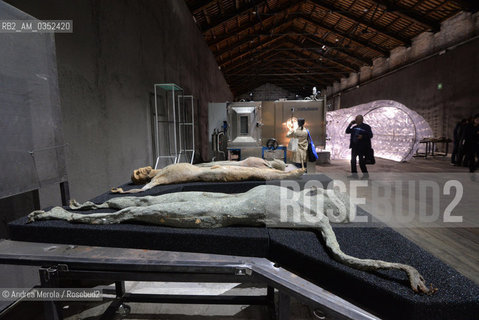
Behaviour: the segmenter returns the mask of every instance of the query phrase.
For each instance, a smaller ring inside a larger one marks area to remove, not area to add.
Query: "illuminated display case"
[[[406,161],[410,160],[419,148],[419,142],[425,138],[431,138],[433,135],[432,129],[422,116],[398,102],[390,100],[379,100],[349,108],[328,112],[326,115],[326,129],[327,139],[326,150],[331,151],[331,159],[350,159],[350,153],[349,146],[350,136],[344,132],[348,125],[356,116],[360,114],[364,116],[364,122],[371,126],[374,136],[372,140],[372,146],[375,151],[375,156],[396,161]]]

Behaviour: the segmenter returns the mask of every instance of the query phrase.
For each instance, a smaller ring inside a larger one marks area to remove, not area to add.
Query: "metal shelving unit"
[[[178,95],[178,115],[179,131],[178,129],[179,137],[179,151],[178,155],[177,162],[182,162],[182,155],[186,162],[192,164],[194,160],[195,150],[194,106],[194,95]],[[188,153],[192,154],[188,159]],[[188,108],[187,104],[190,104],[190,108]]]
[[[164,84],[154,84],[154,95],[155,119],[154,123],[155,159],[155,170],[159,165],[161,160],[166,160],[165,164],[177,163],[179,155],[178,142],[179,123],[177,119],[177,111],[185,108],[180,105],[184,103],[184,99],[179,99],[180,96],[183,96],[183,89],[179,86],[173,83],[166,83]],[[165,133],[160,144],[160,128]]]

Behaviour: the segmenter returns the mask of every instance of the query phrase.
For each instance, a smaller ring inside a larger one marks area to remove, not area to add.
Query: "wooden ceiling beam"
[[[294,74],[290,76],[295,76],[294,73],[302,76],[317,75],[321,75],[323,79],[327,79],[329,81],[337,81],[343,76],[343,72],[326,69],[320,66],[303,65],[290,61],[279,65],[274,61],[257,61],[244,67],[236,70],[237,71],[225,74],[225,78],[228,79],[228,83],[238,77],[259,74],[261,75],[271,73],[282,73],[289,72]]]
[[[278,38],[267,41],[263,43],[255,48],[244,53],[241,53],[229,59],[225,63],[221,64],[221,68],[224,68],[225,65],[230,65],[234,63],[238,59],[250,56],[258,51],[260,47],[265,47],[281,39],[287,39],[286,43],[292,44],[293,48],[289,47],[290,50],[295,48],[299,51],[306,50],[312,53],[316,56],[318,60],[323,59],[331,62],[342,67],[340,68],[348,72],[352,71],[357,72],[359,71],[359,67],[353,65],[348,62],[329,55],[321,55],[318,53],[311,50],[307,50],[301,43],[295,40],[290,37],[285,35]],[[280,46],[276,46],[273,48],[267,48],[266,51],[270,52],[270,51],[286,49]],[[250,58],[252,60],[254,59]]]
[[[237,83],[241,83],[245,81],[250,81],[258,79],[265,79],[261,81],[267,82],[276,79],[281,79],[286,81],[290,81],[296,83],[301,83],[302,85],[315,86],[321,85],[325,86],[330,84],[336,81],[324,77],[304,74],[296,75],[293,73],[289,74],[271,74],[261,75],[251,74],[243,75],[234,80],[230,79],[229,80],[230,85],[233,85]]]
[[[253,91],[259,87],[268,83],[270,83],[287,90],[294,94],[307,94],[311,92],[311,88],[310,85],[300,84],[294,82],[280,79],[271,79],[269,80],[260,81],[253,83],[246,83],[234,88],[234,92],[238,92],[239,93],[234,95],[237,96]]]
[[[241,95],[247,94],[252,91],[265,84],[270,83],[281,88],[286,90],[294,94],[307,94],[308,90],[305,85],[301,84],[297,85],[298,84],[293,84],[289,81],[284,81],[276,79],[272,80],[259,80],[252,82],[251,81],[242,83],[242,84],[230,87],[236,99]],[[305,89],[302,88],[305,87]]]
[[[360,64],[368,65],[372,65],[372,60],[373,59],[361,56],[357,53],[345,47],[338,47],[338,43],[334,43],[321,38],[315,35],[312,36],[304,35],[299,36],[302,37],[314,43],[312,45],[313,47],[319,45],[321,48],[324,44],[330,50],[337,51],[346,56],[350,59],[360,62]]]
[[[276,62],[271,62],[271,64],[267,64],[264,62],[260,62],[262,63],[253,64],[249,66],[245,66],[241,69],[236,71],[236,72],[225,74],[225,78],[233,78],[239,76],[254,74],[264,75],[271,74],[295,73],[299,75],[321,75],[329,79],[339,80],[343,74],[342,72],[336,71],[325,70],[318,67],[309,67],[298,64],[291,65],[291,64],[286,65],[284,62],[281,66],[275,63]]]
[[[269,59],[274,57],[280,55],[280,52],[267,51],[256,57],[253,61],[250,60],[244,61],[231,67],[227,69],[222,70],[225,75],[230,74],[234,72],[238,72],[242,70],[246,69],[250,66],[259,64],[264,62],[265,61],[269,61]]]
[[[283,69],[277,73],[262,73],[262,70],[251,68],[242,71],[247,73],[240,73],[230,74],[225,77],[230,84],[235,84],[235,83],[244,81],[246,79],[271,78],[277,78],[277,77],[295,80],[300,81],[305,80],[326,84],[337,80],[337,78],[328,75],[324,75],[321,77],[317,76],[320,74],[308,73],[303,72],[298,74],[298,67],[294,65],[290,65],[286,66],[283,65]],[[267,64],[263,64],[264,70],[268,72],[275,72],[271,70],[271,63]]]
[[[302,54],[298,51],[294,52],[282,51],[277,51],[275,52],[273,51],[282,47],[284,43],[280,43],[254,56],[254,58],[243,59],[243,60],[231,65],[233,66],[222,67],[221,70],[226,74],[233,71],[246,64],[250,64],[254,61],[259,61],[267,59],[271,59],[275,54],[281,54],[291,58],[298,58],[295,60],[319,61],[320,59],[324,59],[323,63],[329,62],[328,57],[316,56],[315,58]],[[333,66],[321,64],[322,68],[337,72],[342,72],[345,76],[349,75],[349,72],[345,71],[343,66],[340,68],[336,67],[337,63]]]
[[[478,11],[479,11],[479,2],[476,0],[453,0],[465,11],[472,12],[474,13]]]
[[[230,87],[231,91],[232,91],[235,98],[239,97],[241,95],[246,94],[257,88],[263,84],[259,82],[254,82],[256,83],[245,83],[241,85],[239,85],[235,87]]]
[[[278,45],[268,47],[267,49],[255,55],[254,58],[247,55],[238,58],[228,62],[230,62],[229,64],[225,64],[226,66],[221,67],[221,70],[225,73],[226,73],[239,67],[245,64],[249,64],[253,61],[259,60],[264,58],[265,56],[269,54],[274,53],[273,49],[275,49],[281,46],[281,43],[277,44]]]
[[[309,91],[306,87],[303,90],[304,85],[291,85],[288,81],[288,83],[276,80],[268,82],[261,81],[257,81],[252,83],[246,83],[240,86],[232,88],[235,98],[237,98],[241,95],[247,94],[247,93],[252,91],[265,84],[270,83],[294,94],[301,94],[305,96],[308,95]]]
[[[234,67],[224,71],[223,73],[225,77],[235,73],[240,73],[250,69],[252,67],[254,67],[262,64],[266,61],[270,61],[268,60],[264,60],[259,58],[252,61],[247,62],[249,63],[244,63],[240,65],[234,66]],[[268,59],[279,55],[281,53],[275,52],[269,52],[267,53],[269,54],[264,57]]]
[[[303,43],[308,46],[322,45],[326,45],[328,51],[329,50],[333,50],[340,53],[345,56],[349,60],[354,60],[356,65],[357,64],[363,66],[367,65],[369,66],[373,64],[372,59],[364,57],[363,57],[358,54],[355,55],[355,53],[343,48],[335,47],[331,44],[329,44],[329,45],[319,41],[313,37],[305,36],[302,37],[307,40]]]
[[[313,67],[320,69],[322,69],[323,73],[329,73],[330,75],[328,78],[332,81],[330,82],[339,81],[340,81],[341,78],[349,76],[349,73],[344,71],[345,70],[338,70],[328,67],[330,66],[325,66],[321,64],[319,64]]]
[[[311,87],[314,86],[320,85],[325,86],[335,81],[335,78],[330,76],[325,73],[316,74],[315,76],[315,73],[307,73],[307,74],[303,76],[304,75],[297,76],[301,79],[306,79]],[[290,67],[294,69],[292,70],[295,70],[294,65]],[[300,81],[302,80],[297,80]]]
[[[247,4],[233,12],[226,13],[222,15],[205,29],[203,29],[200,25],[200,29],[203,34],[207,33],[211,30],[231,20],[236,18],[236,16],[241,16],[250,14],[258,8],[265,8],[267,0],[257,2],[259,1],[253,1]],[[195,14],[195,12],[192,13]]]
[[[306,15],[301,15],[300,18],[312,24],[317,26],[321,29],[325,30],[338,36],[345,38],[362,46],[368,48],[377,52],[387,57],[389,56],[389,50],[381,47],[368,41],[363,40],[350,35],[343,31],[336,29],[334,29],[330,26],[325,25],[322,21],[314,17],[309,17]]]
[[[206,10],[207,9],[203,9],[203,15],[204,15],[207,22],[209,25],[211,22],[211,20],[209,15]]]
[[[266,48],[274,43],[279,41],[286,37],[287,36],[282,36],[275,38],[266,40],[259,44],[254,48],[249,49],[245,52],[240,52],[233,56],[229,56],[227,60],[225,59],[219,59],[223,61],[224,62],[219,63],[221,68],[222,68],[227,65],[231,64],[237,60],[251,55],[254,54],[262,49]],[[221,57],[218,57],[217,55],[217,59]]]
[[[262,82],[270,82],[276,80],[281,80],[287,82],[291,82],[303,86],[313,87],[314,86],[328,86],[336,80],[318,76],[302,74],[300,75],[296,75],[295,76],[293,72],[292,75],[286,74],[259,75],[254,74],[250,74],[235,78],[236,79],[228,79],[228,83],[233,87],[245,82],[261,81]]]
[[[230,73],[234,72],[238,72],[245,69],[245,64],[247,66],[252,64],[255,65],[262,63],[268,59],[272,58],[280,54],[280,56],[293,57],[299,57],[304,59],[319,61],[323,59],[322,65],[316,64],[312,64],[317,68],[321,68],[325,72],[330,72],[340,75],[335,77],[335,80],[339,80],[342,76],[343,77],[349,76],[348,68],[344,66],[340,65],[337,61],[330,61],[327,57],[323,57],[317,54],[310,52],[310,55],[304,54],[298,50],[294,52],[282,51],[273,51],[276,49],[280,48],[285,45],[281,43],[261,53],[253,58],[243,60],[240,63],[228,68],[222,68],[225,77]],[[292,46],[296,46],[295,44],[289,42],[285,43]],[[327,65],[323,65],[326,63],[333,63],[335,66]],[[336,67],[338,64],[341,66],[340,68]],[[312,58],[314,54],[315,58]]]
[[[340,8],[338,8],[333,5],[328,4],[323,1],[317,0],[308,0],[309,2],[318,7],[334,13],[335,14],[342,16],[350,20],[355,23],[359,23],[367,27],[376,31],[377,32],[397,41],[402,43],[407,46],[411,46],[411,40],[407,38],[396,32],[385,29],[385,27],[379,25],[373,21],[369,21],[361,17],[352,14],[348,11],[345,11]]]
[[[344,65],[334,59],[330,57],[321,55],[315,52],[309,50],[303,49],[301,44],[297,42],[293,42],[291,39],[287,39],[285,43],[290,45],[298,49],[293,52],[283,51],[287,55],[291,57],[293,56],[302,58],[311,61],[322,62],[321,67],[326,70],[343,73],[344,76],[348,76],[350,72],[355,70]],[[303,51],[309,52],[309,55],[305,54]],[[325,65],[326,62],[329,65]]]
[[[341,59],[334,57],[334,58],[329,55],[328,56],[322,55],[316,52],[315,52],[309,48],[305,48],[302,43],[296,40],[289,37],[289,41],[295,46],[298,48],[300,48],[312,53],[320,57],[321,58],[326,59],[336,64],[340,65],[345,69],[349,70],[350,71],[359,72],[359,67]]]
[[[344,47],[338,48],[336,43],[333,43],[324,39],[313,40],[319,37],[313,36],[314,38],[305,36],[318,44],[321,40],[321,45],[325,45],[331,48],[330,49],[338,51],[347,56],[351,59],[358,61],[365,65],[372,65],[372,59],[359,56],[357,53],[350,50]],[[248,39],[253,39],[257,38],[257,35],[245,35],[243,39],[246,39],[237,46],[240,46],[248,43]],[[230,48],[229,49],[225,49],[215,54],[219,56],[230,50],[236,49],[236,46]],[[284,27],[284,24],[289,23],[294,24],[294,19],[293,22],[289,21],[279,24],[275,27],[271,28],[280,28]],[[300,35],[303,33],[295,27],[292,27],[294,31]],[[305,25],[309,23],[314,26],[316,25],[304,20]],[[266,32],[265,34],[261,34],[261,36],[267,36]]]
[[[260,21],[253,25],[247,24],[243,25],[241,28],[233,30],[229,30],[228,34],[214,37],[215,42],[207,41],[210,47],[214,46],[226,40],[239,36],[243,33],[248,30],[256,30],[257,28],[262,26],[262,23],[266,23],[270,20],[274,20],[278,18],[278,16],[286,17],[289,14],[290,10],[294,10],[295,7],[299,7],[299,4],[292,6],[288,3],[287,5],[283,5],[269,12],[268,11],[268,16],[264,20]],[[272,23],[272,25],[278,26],[287,21],[283,19],[281,23]],[[210,33],[204,32],[204,37],[207,38]],[[255,37],[247,34],[243,37]]]
[[[425,26],[430,29],[434,32],[440,31],[440,23],[427,17],[423,16],[412,10],[408,8],[398,4],[390,0],[371,0],[378,4],[388,11],[396,14],[402,17],[410,20],[418,24]]]
[[[304,62],[298,61],[299,62],[293,61],[287,61],[294,64],[300,67],[301,68],[307,68],[310,70],[318,70],[326,74],[330,74],[334,80],[340,80],[341,78],[349,75],[350,74],[341,70],[331,69],[330,67],[322,65],[322,64],[315,65],[307,64],[305,66]]]
[[[319,82],[314,80],[308,80],[308,82],[301,81],[296,79],[287,79],[277,78],[275,79],[270,79],[264,82],[267,83],[272,83],[284,88],[285,87],[295,88],[296,89],[292,92],[297,94],[297,91],[301,91],[310,93],[313,86],[319,87]]]
[[[199,5],[195,7],[190,9],[193,14],[197,14],[201,12],[209,7],[213,4],[221,0],[205,0],[207,1],[202,1]]]
[[[224,54],[235,50],[242,47],[243,46],[249,44],[248,49],[251,49],[251,44],[256,42],[257,37],[251,38],[245,37],[240,41],[230,44],[225,48],[224,49],[217,52],[213,51],[213,53],[217,58],[219,57],[221,58]],[[274,32],[275,29],[280,32],[287,27],[292,23],[292,20],[277,26],[269,26],[271,27],[267,29],[264,31],[269,31]],[[264,37],[271,39],[271,37],[265,35]]]

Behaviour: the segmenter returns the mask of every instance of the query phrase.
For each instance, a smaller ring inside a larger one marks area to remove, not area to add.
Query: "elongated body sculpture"
[[[266,160],[261,158],[255,157],[249,157],[245,159],[240,161],[220,161],[210,162],[195,164],[195,166],[202,167],[211,167],[216,165],[225,166],[237,166],[248,167],[265,168],[276,169],[281,171],[285,171],[286,165],[283,161],[278,159],[270,160]]]
[[[223,166],[217,165],[210,167],[200,167],[185,163],[179,163],[170,165],[162,169],[154,170],[149,167],[141,168],[134,171],[131,179],[138,184],[147,183],[140,189],[133,189],[125,191],[120,188],[111,189],[113,193],[139,193],[159,185],[201,181],[208,182],[232,182],[250,180],[260,180],[264,181],[273,180],[292,179],[297,178],[304,174],[305,170],[299,169],[287,172],[274,169],[266,168],[235,166]]]
[[[314,228],[319,230],[332,257],[339,262],[356,269],[369,271],[380,269],[396,269],[404,271],[409,277],[411,288],[416,292],[433,293],[435,289],[427,287],[423,278],[415,268],[408,265],[377,260],[355,258],[342,252],[329,220],[347,222],[351,212],[351,208],[348,196],[333,189],[312,188],[297,192],[280,186],[264,185],[253,188],[246,193],[232,194],[201,192],[185,192],[171,193],[157,196],[135,197],[117,197],[100,204],[89,202],[82,204],[72,201],[70,208],[74,210],[87,210],[107,208],[118,209],[113,213],[104,213],[82,214],[68,211],[60,207],[56,207],[47,212],[41,211],[32,212],[29,216],[29,221],[56,219],[64,220],[75,223],[100,224],[114,224],[126,222],[135,222],[166,226],[189,228],[212,228],[232,226],[265,226],[275,228]]]

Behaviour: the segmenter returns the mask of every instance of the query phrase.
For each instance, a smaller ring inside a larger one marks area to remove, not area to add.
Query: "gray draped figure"
[[[404,264],[376,260],[355,258],[342,252],[329,220],[347,222],[351,212],[349,197],[335,189],[312,188],[297,192],[280,186],[262,185],[243,193],[232,194],[205,192],[181,192],[165,194],[157,196],[134,197],[134,196],[113,198],[101,204],[86,202],[82,204],[72,201],[70,206],[71,210],[91,210],[106,208],[119,210],[112,213],[98,213],[84,214],[68,211],[60,207],[54,207],[49,212],[35,211],[29,215],[29,221],[55,219],[64,220],[74,223],[99,224],[115,224],[128,222],[185,228],[214,228],[232,226],[248,226],[253,227],[264,226],[274,228],[313,228],[319,230],[333,259],[350,267],[367,271],[382,269],[393,269],[402,270],[408,275],[411,287],[416,292],[431,294],[436,289],[426,286],[424,279],[414,267]]]

